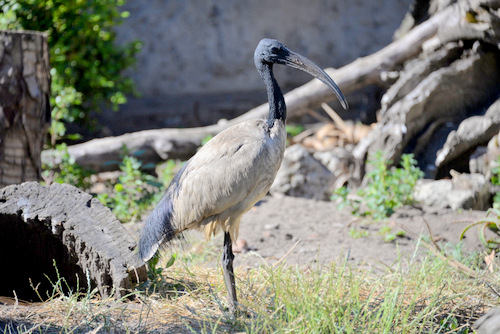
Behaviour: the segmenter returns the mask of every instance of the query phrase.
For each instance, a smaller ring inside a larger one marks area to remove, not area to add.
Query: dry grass
[[[446,257],[429,254],[428,258],[418,262],[413,258],[403,258],[383,270],[367,270],[341,260],[328,266],[312,268],[288,267],[284,264],[274,267],[264,265],[255,269],[236,268],[241,315],[233,317],[225,311],[226,292],[221,271],[203,265],[199,259],[207,256],[184,256],[152,285],[140,287],[127,298],[103,300],[94,292],[66,295],[60,293],[63,281],[56,282],[53,296],[43,303],[25,304],[13,300],[0,307],[0,322],[11,322],[4,332],[81,333],[85,332],[102,333],[211,333],[215,332],[278,333],[473,333],[469,326],[490,308],[500,306],[499,298],[500,274],[497,266],[492,272],[470,267],[476,273],[473,278],[454,267]],[[465,259],[460,259],[465,265],[472,265]]]

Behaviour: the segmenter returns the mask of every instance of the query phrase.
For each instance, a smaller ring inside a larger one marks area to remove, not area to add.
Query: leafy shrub
[[[158,178],[143,171],[145,167],[138,158],[129,154],[128,150],[124,146],[122,160],[119,166],[121,173],[116,183],[112,183],[112,192],[98,194],[97,198],[104,204],[110,208],[118,219],[123,222],[135,221],[140,220],[145,212],[151,209],[160,199],[171,180],[172,180],[179,165],[175,161],[171,160],[166,161],[161,167],[157,169],[159,177]]]
[[[75,163],[75,159],[70,156],[66,143],[56,144],[55,150],[58,150],[60,162],[56,164],[51,162],[44,164],[42,176],[46,184],[50,184],[54,182],[71,184],[83,190],[88,190],[91,184],[90,181],[90,177],[93,173],[93,172]]]
[[[116,182],[108,182],[108,187],[109,191],[98,194],[97,197],[102,203],[110,208],[118,219],[123,222],[136,221],[141,219],[142,215],[156,204],[173,178],[179,165],[174,160],[168,160],[157,169],[159,177],[158,178],[143,171],[145,167],[139,159],[133,156],[130,156],[126,148],[123,148],[123,156],[120,166],[121,173]],[[89,191],[92,184],[91,177],[94,172],[79,166],[69,154],[66,143],[58,144],[56,148],[60,153],[58,157],[61,161],[56,164],[48,164],[42,174],[46,184],[50,184],[54,182],[71,184],[85,191]]]
[[[128,12],[121,12],[117,9],[124,4],[123,0],[68,1],[64,0],[0,0],[0,6],[3,12],[0,21],[0,29],[23,29],[47,32],[51,65],[51,85],[52,91],[51,104],[52,108],[51,144],[53,145],[66,134],[66,124],[76,122],[89,126],[93,125],[89,116],[90,111],[99,110],[103,103],[116,108],[127,101],[125,95],[134,91],[132,80],[123,77],[122,71],[134,63],[134,56],[140,48],[140,42],[133,42],[123,46],[116,46],[113,27],[129,16]]]
[[[133,156],[124,156],[120,166],[121,174],[118,178],[118,182],[113,185],[113,193],[100,193],[97,197],[101,202],[110,208],[118,219],[123,222],[140,220],[144,212],[150,208],[156,198],[162,194],[163,184],[153,176],[140,171],[143,163]]]
[[[416,166],[417,162],[414,158],[412,154],[403,154],[400,161],[401,168],[389,168],[393,161],[383,159],[383,153],[379,151],[375,153],[372,159],[368,160],[367,164],[373,167],[371,171],[366,175],[368,181],[367,186],[358,190],[357,195],[363,200],[350,200],[348,197],[349,191],[346,187],[342,187],[336,190],[331,199],[341,199],[341,205],[348,205],[352,207],[352,213],[356,215],[370,216],[377,220],[381,220],[392,215],[393,212],[401,206],[414,203],[412,191],[418,179],[423,178],[423,172]],[[366,205],[366,211],[362,211],[361,204]]]

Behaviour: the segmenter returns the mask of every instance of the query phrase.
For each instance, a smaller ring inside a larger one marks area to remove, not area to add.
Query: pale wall
[[[131,72],[138,89],[146,99],[165,95],[238,92],[264,89],[253,64],[253,50],[262,37],[278,38],[293,50],[307,56],[323,67],[337,67],[348,63],[361,56],[369,54],[390,43],[394,31],[399,25],[412,0],[355,0],[347,1],[325,0],[259,0],[249,1],[227,0],[129,0],[124,8],[132,14],[118,30],[119,41],[127,41],[138,39],[145,43],[138,57],[137,69]],[[278,81],[286,88],[309,80],[309,76],[300,74],[295,70],[278,69]]]

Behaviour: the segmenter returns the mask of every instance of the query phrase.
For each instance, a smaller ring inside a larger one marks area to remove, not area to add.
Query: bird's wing
[[[260,192],[267,191],[270,186],[281,161],[282,152],[274,152],[275,148],[281,145],[274,145],[267,131],[265,123],[260,121],[248,121],[220,133],[204,146],[200,150],[190,161],[179,180],[180,184],[178,195],[174,200],[174,220],[179,231],[193,223],[200,222],[205,218],[220,214],[233,207],[240,205],[245,206],[245,198],[254,195],[261,197]],[[241,207],[242,213],[250,208]]]
[[[170,184],[163,198],[150,215],[142,231],[139,248],[141,257],[146,260],[152,257],[159,247],[187,228],[199,228],[201,223],[212,217],[239,219],[240,215],[248,210],[267,192],[273,181],[282,159],[286,134],[282,122],[277,128],[280,135],[268,130],[264,121],[253,120],[241,123],[220,133],[201,148],[196,155],[192,157],[176,175]]]

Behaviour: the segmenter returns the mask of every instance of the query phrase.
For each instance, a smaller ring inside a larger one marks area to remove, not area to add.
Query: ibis
[[[184,165],[174,177],[161,200],[149,216],[141,232],[139,244],[139,255],[145,262],[153,257],[159,248],[168,247],[169,242],[185,231],[191,229],[202,230],[207,240],[221,230],[224,234],[222,261],[225,282],[228,293],[228,302],[229,310],[234,313],[237,306],[237,298],[233,268],[232,242],[237,239],[241,216],[254,206],[269,190],[274,180],[283,158],[286,139],[285,123],[287,114],[284,96],[273,74],[273,64],[280,64],[304,71],[315,77],[331,88],[344,108],[348,108],[347,101],[334,81],[318,66],[306,57],[292,51],[279,41],[267,38],[260,41],[254,53],[255,65],[266,86],[269,105],[269,114],[266,120],[257,119],[242,122],[226,129],[211,139],[190,159]]]

